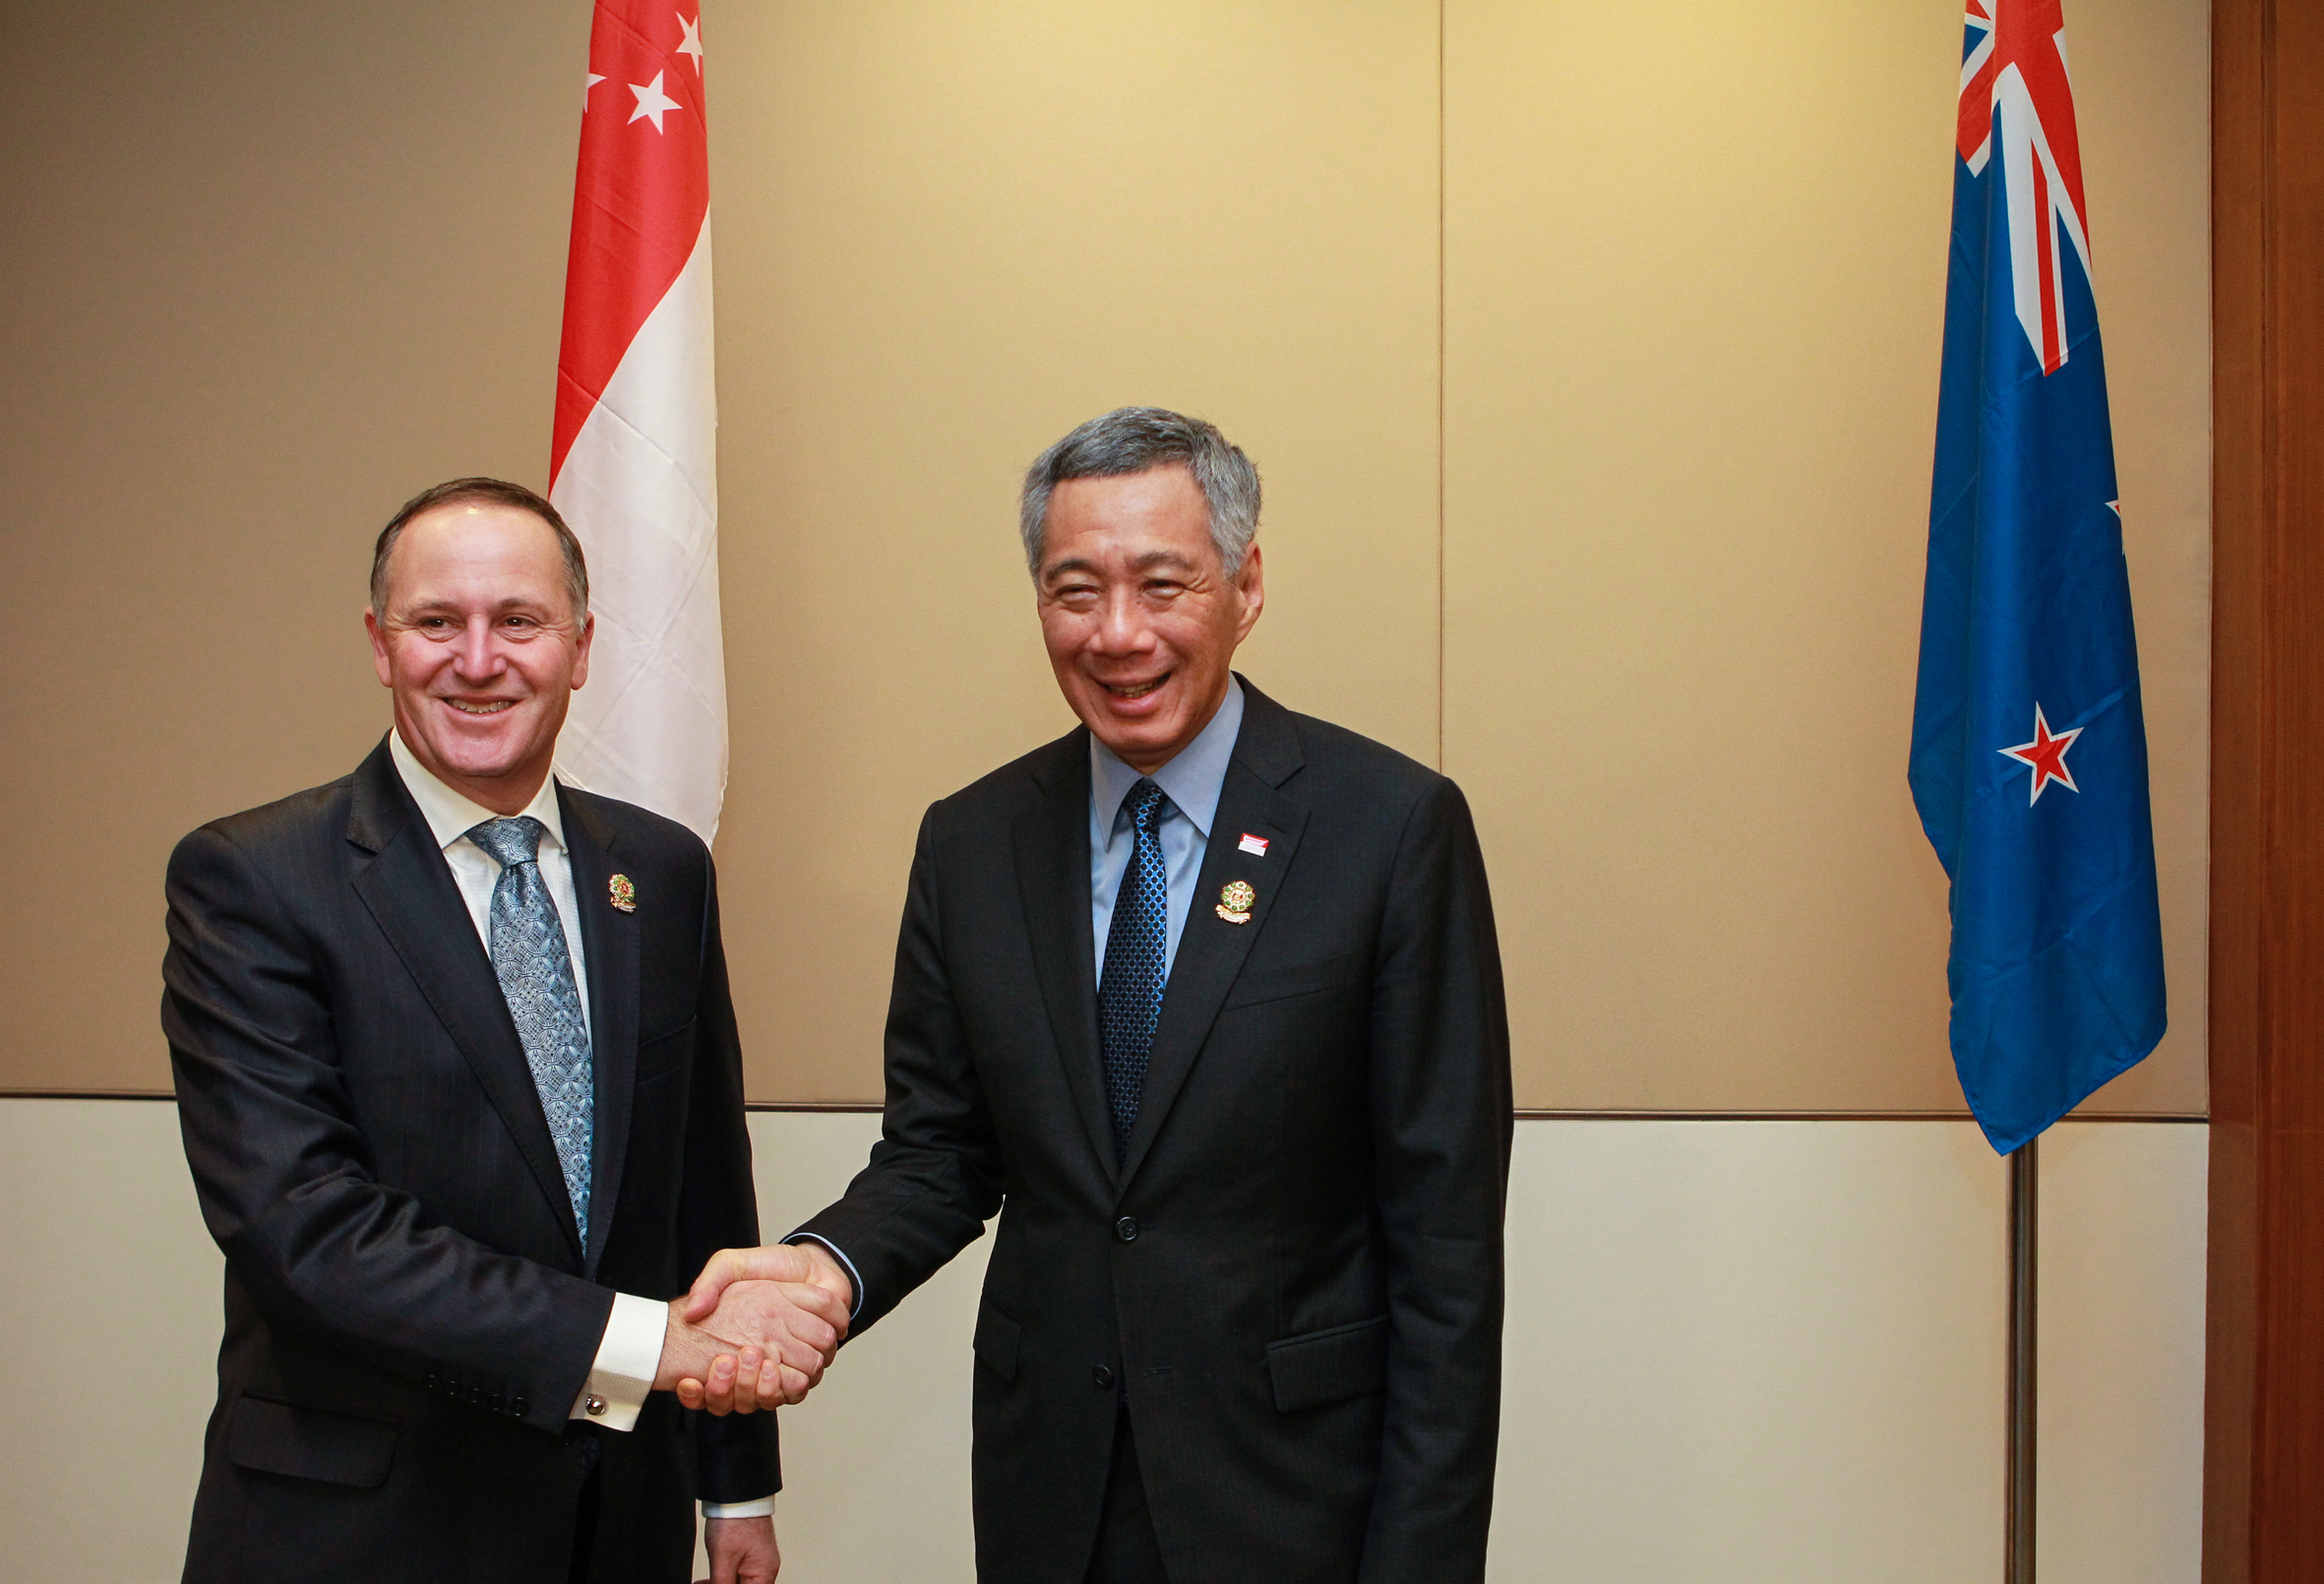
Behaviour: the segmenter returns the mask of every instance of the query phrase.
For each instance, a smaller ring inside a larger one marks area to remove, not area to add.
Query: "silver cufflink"
[[[583,1406],[586,1414],[592,1417],[602,1417],[607,1411],[608,1405],[605,1399],[594,1393],[589,1393],[584,1398]]]

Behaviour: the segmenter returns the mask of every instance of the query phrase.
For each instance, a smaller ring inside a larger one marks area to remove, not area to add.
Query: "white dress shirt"
[[[667,1304],[618,1292],[589,1373],[568,1416],[622,1433],[633,1430],[657,1373],[668,1320]],[[491,900],[502,865],[466,836],[478,824],[501,817],[445,784],[417,761],[398,731],[390,733],[390,757],[440,848],[489,956]],[[578,904],[554,778],[550,776],[518,818],[530,817],[545,826],[536,863],[558,912],[570,954],[586,1029],[590,1017],[585,959]],[[773,1512],[772,1495],[752,1502],[703,1504],[706,1516],[743,1517]]]

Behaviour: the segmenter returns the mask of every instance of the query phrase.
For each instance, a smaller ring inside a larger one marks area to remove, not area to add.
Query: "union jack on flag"
[[[2166,1028],[2166,1001],[2142,708],[2077,132],[2059,0],[1967,0],[1957,126],[1953,221],[1919,675],[1909,778],[1925,829],[1951,879],[1950,1043],[1967,1101],[1996,1150],[2011,1152],[2154,1048]]]
[[[2014,309],[2045,374],[2055,372],[2066,359],[2064,278],[2057,257],[2060,233],[2071,244],[2086,278],[2090,257],[2080,154],[2065,48],[2061,0],[1968,0],[1969,46],[1962,69],[1956,146],[1971,175],[1983,175],[1991,153],[1996,125],[2002,145]]]

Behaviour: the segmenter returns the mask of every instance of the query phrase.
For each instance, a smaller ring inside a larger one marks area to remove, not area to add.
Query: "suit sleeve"
[[[872,1324],[983,1232],[985,1222],[1001,1208],[1005,1182],[1000,1150],[953,1001],[942,933],[937,831],[939,809],[932,809],[921,825],[900,932],[885,1042],[886,1098],[883,1136],[841,1199],[798,1229],[842,1250],[863,1284],[851,1336]]]
[[[1391,1337],[1379,1476],[1359,1576],[1362,1580],[1483,1579],[1498,1434],[1503,1300],[1503,1214],[1513,1117],[1503,990],[1487,879],[1468,807],[1455,784],[1439,778],[1417,804],[1406,824],[1390,884],[1374,983],[1372,1081],[1376,1195],[1385,1249]]]
[[[680,1266],[691,1277],[718,1249],[755,1247],[760,1241],[739,1040],[723,949],[714,873],[706,877],[696,1053],[687,1122],[686,1172],[678,1209],[677,1237]],[[781,1489],[776,1414],[718,1417],[696,1413],[699,1497],[709,1502],[750,1502]]]
[[[187,1155],[206,1223],[252,1299],[274,1323],[305,1331],[392,1372],[431,1385],[457,1383],[538,1429],[560,1434],[606,1327],[614,1294],[577,1277],[486,1247],[436,1221],[413,1195],[382,1184],[338,1066],[334,1015],[317,950],[258,863],[222,832],[206,826],[180,843],[167,869],[168,936],[162,1009]]]

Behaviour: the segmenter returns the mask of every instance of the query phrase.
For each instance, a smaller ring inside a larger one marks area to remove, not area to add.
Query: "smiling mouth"
[[[511,700],[498,700],[473,703],[455,699],[448,699],[443,701],[461,713],[478,716],[486,716],[503,712],[513,707],[517,701]]]
[[[1142,683],[1123,685],[1101,684],[1113,696],[1128,701],[1132,701],[1146,697],[1167,682],[1174,673],[1165,673],[1160,676]]]

